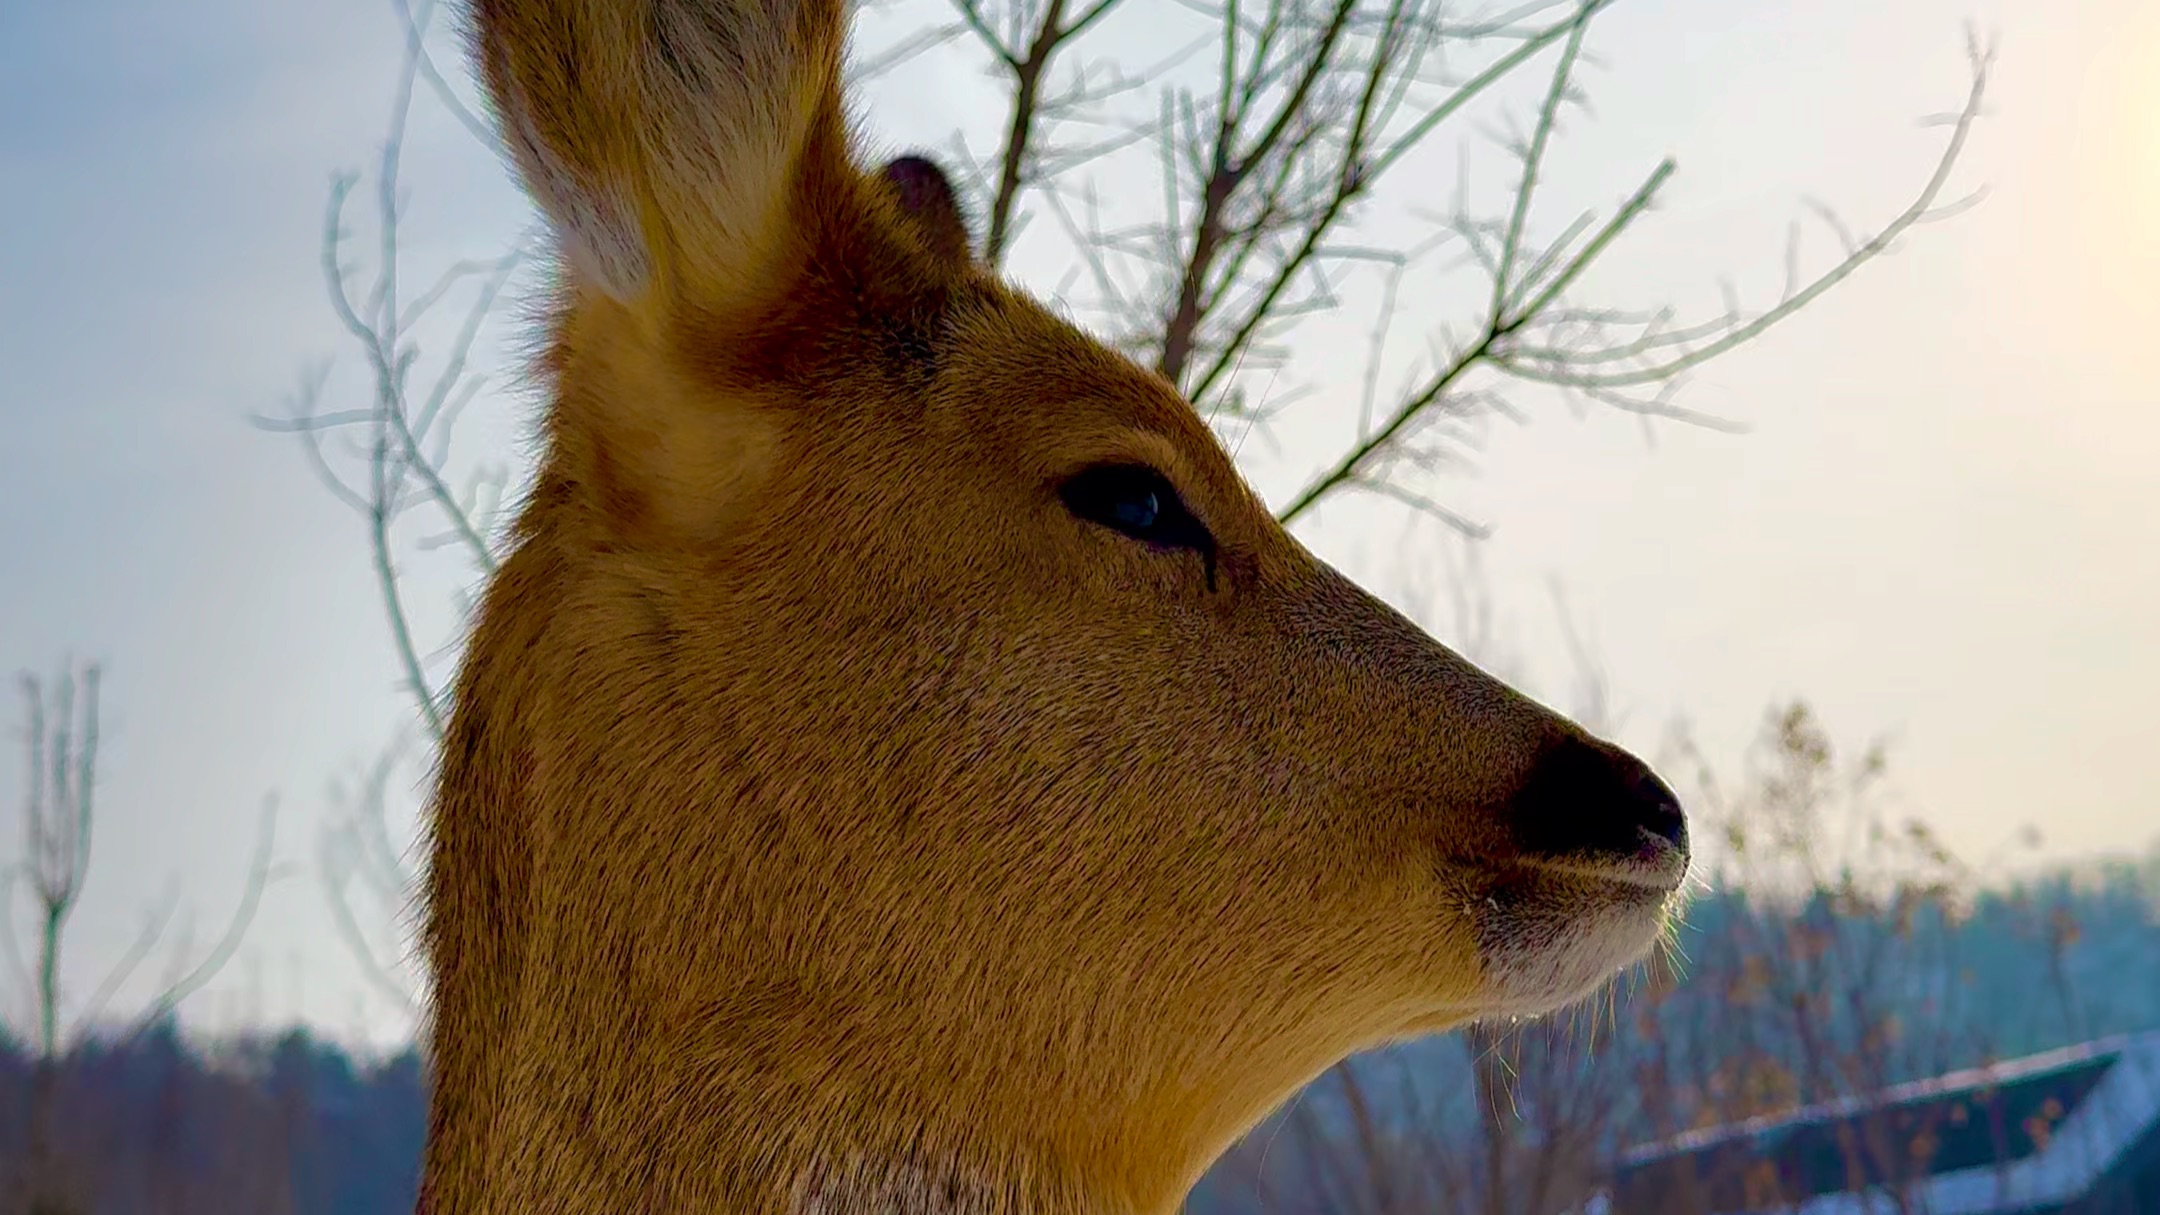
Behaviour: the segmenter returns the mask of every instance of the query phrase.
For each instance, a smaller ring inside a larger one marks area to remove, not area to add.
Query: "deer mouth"
[[[1684,841],[1677,842],[1648,828],[1636,827],[1637,838],[1633,850],[1581,856],[1567,855],[1527,858],[1519,862],[1527,868],[1590,882],[1648,890],[1662,897],[1676,894],[1684,885],[1690,866],[1690,851]]]
[[[1529,859],[1493,875],[1481,902],[1472,906],[1479,952],[1485,967],[1487,992],[1498,1015],[1541,1015],[1585,999],[1623,972],[1643,961],[1665,934],[1680,905],[1687,868],[1686,849],[1669,847],[1638,859]]]

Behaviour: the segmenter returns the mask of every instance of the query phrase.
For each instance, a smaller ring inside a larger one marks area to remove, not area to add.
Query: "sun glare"
[[[2160,212],[2160,13],[2138,13],[2126,35],[2097,41],[2081,74],[2075,129],[2078,208],[2083,214],[2082,251],[2112,304],[2146,308],[2150,282],[2160,271],[2160,226],[2152,221]]]

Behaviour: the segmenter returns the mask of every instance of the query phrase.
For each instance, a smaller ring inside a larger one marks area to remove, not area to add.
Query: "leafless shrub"
[[[67,670],[49,686],[31,674],[20,678],[26,709],[27,789],[21,818],[26,839],[22,858],[7,869],[0,893],[0,940],[15,979],[31,995],[34,1068],[27,1091],[26,1152],[11,1189],[23,1209],[48,1215],[79,1209],[74,1165],[59,1151],[62,1067],[70,1052],[86,1041],[115,995],[160,942],[178,899],[174,891],[146,918],[141,932],[103,982],[81,1002],[67,1000],[61,977],[67,924],[79,905],[91,868],[99,737],[100,667]],[[273,875],[274,803],[266,803],[255,858],[230,921],[210,950],[190,965],[185,947],[173,953],[173,966],[157,993],[119,1029],[118,1042],[131,1042],[215,977],[235,954]],[[12,918],[19,891],[33,910],[31,958],[27,967]]]

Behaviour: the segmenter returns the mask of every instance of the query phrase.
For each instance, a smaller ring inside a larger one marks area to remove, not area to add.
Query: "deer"
[[[846,0],[471,0],[467,37],[513,169],[545,220],[554,263],[531,380],[542,407],[536,471],[470,624],[427,811],[420,936],[431,992],[424,1033],[433,1078],[419,1205],[427,1215],[636,1212],[912,1215],[1166,1215],[1217,1157],[1305,1084],[1354,1052],[1484,1019],[1540,1015],[1578,1001],[1648,954],[1669,922],[1689,863],[1685,812],[1648,765],[1487,674],[1315,556],[1272,516],[1202,416],[1172,384],[1015,288],[975,257],[960,196],[935,162],[911,154],[868,168],[843,92]]]

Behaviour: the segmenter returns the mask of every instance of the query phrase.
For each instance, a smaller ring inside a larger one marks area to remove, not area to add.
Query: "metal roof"
[[[1874,1215],[1915,1207],[1939,1215],[1984,1215],[2048,1209],[2076,1200],[2119,1164],[2127,1151],[2160,1136],[2160,1031],[2109,1038],[1887,1088],[1865,1096],[1815,1105],[1786,1114],[1700,1130],[1627,1150],[1617,1162],[1616,1191],[1694,1159],[1733,1154],[1769,1156],[1822,1129],[1877,1113],[1915,1109],[1973,1094],[1980,1105],[2025,1087],[2058,1089],[2069,1097],[2045,1137],[2011,1160],[1991,1152],[1978,1164],[1963,1165],[1973,1153],[1950,1153],[1942,1163],[1957,1165],[1912,1180],[1902,1207],[1882,1189],[1860,1192],[1818,1192],[1786,1210],[1802,1215]]]

